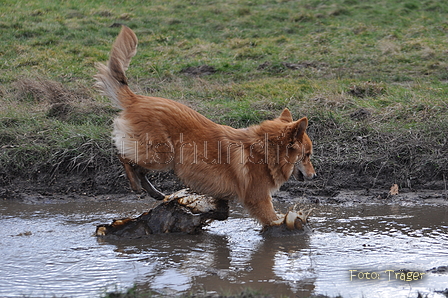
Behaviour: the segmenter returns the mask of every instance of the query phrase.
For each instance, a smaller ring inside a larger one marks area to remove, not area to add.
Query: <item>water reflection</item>
[[[185,291],[201,291],[225,289],[232,292],[237,292],[246,287],[261,289],[265,288],[269,292],[274,292],[278,295],[294,296],[300,291],[306,293],[308,297],[314,288],[313,283],[316,277],[309,251],[309,234],[279,237],[264,237],[259,233],[260,228],[253,220],[245,218],[232,218],[224,222],[215,222],[205,234],[193,236],[165,235],[153,235],[149,238],[133,240],[99,240],[103,244],[107,243],[116,246],[115,251],[121,254],[125,253],[130,258],[145,255],[140,260],[150,269],[139,277],[137,281],[140,287],[167,294]]]

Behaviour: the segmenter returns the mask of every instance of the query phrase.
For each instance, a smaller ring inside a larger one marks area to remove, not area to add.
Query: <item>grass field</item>
[[[322,187],[333,184],[345,187],[379,187],[397,182],[402,187],[446,188],[445,180],[448,173],[448,17],[448,3],[441,1],[346,0],[326,1],[307,0],[225,1],[111,1],[17,1],[3,0],[0,9],[0,183],[7,184],[15,178],[28,179],[49,173],[65,173],[105,172],[118,162],[111,157],[114,151],[110,141],[111,122],[117,111],[93,89],[94,63],[107,60],[110,47],[120,28],[112,24],[123,23],[134,29],[140,40],[138,53],[132,62],[128,74],[132,89],[139,93],[171,98],[187,104],[218,123],[243,127],[274,117],[287,106],[296,118],[308,116],[310,120],[309,134],[315,143],[314,162],[321,178],[317,183]]]

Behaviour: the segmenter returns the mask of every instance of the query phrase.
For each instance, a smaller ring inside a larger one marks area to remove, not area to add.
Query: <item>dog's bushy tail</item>
[[[122,29],[113,45],[107,65],[101,63],[97,63],[95,65],[99,72],[98,74],[94,76],[97,81],[95,85],[101,92],[103,95],[107,96],[112,100],[113,104],[119,108],[124,109],[131,104],[132,94],[133,94],[128,87],[127,79],[125,73],[129,66],[132,57],[136,54],[137,50],[138,39],[133,31],[129,28],[122,25]]]

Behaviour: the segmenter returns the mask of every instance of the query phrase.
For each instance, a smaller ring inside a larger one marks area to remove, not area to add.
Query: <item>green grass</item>
[[[441,1],[364,1],[352,0],[318,1],[312,0],[294,1],[282,0],[248,1],[136,1],[114,2],[90,1],[14,1],[4,0],[0,8],[0,160],[3,167],[0,172],[12,171],[21,172],[32,162],[36,172],[43,165],[87,163],[113,153],[109,139],[111,120],[117,112],[93,90],[94,62],[107,60],[110,47],[119,30],[113,23],[124,23],[134,29],[140,40],[139,51],[128,72],[132,88],[140,93],[171,98],[185,103],[219,123],[242,127],[276,116],[285,107],[290,108],[296,118],[307,116],[311,119],[310,135],[316,144],[315,162],[321,172],[329,174],[336,166],[348,166],[370,175],[386,169],[393,171],[396,181],[407,181],[411,175],[430,175],[429,179],[441,179],[447,175],[448,66],[446,40],[448,29],[448,4]],[[216,71],[209,75],[191,76],[183,72],[187,67],[210,66]],[[406,163],[394,153],[398,149],[404,149],[415,164]],[[84,151],[91,144],[91,155]],[[336,158],[336,151],[345,153]]]

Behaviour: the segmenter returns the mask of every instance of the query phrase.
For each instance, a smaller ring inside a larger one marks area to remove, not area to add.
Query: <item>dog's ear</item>
[[[278,118],[279,119],[283,122],[292,122],[293,120],[291,113],[289,110],[290,109],[285,108],[281,114]]]
[[[290,128],[291,135],[292,133],[291,138],[293,140],[301,140],[306,130],[308,125],[308,121],[307,117],[304,117],[292,123]]]

